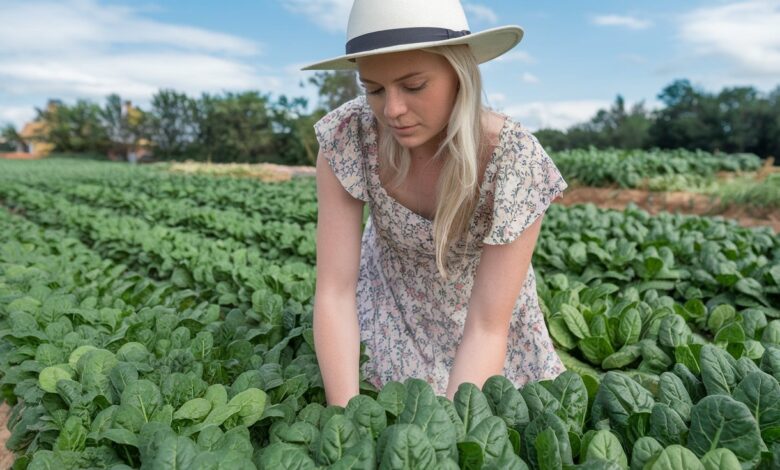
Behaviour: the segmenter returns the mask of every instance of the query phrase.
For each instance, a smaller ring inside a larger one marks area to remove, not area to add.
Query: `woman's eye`
[[[404,87],[408,90],[406,91],[416,92],[421,90],[425,88],[426,84],[423,83],[423,84],[416,86],[410,86]]]
[[[371,91],[370,92],[367,88],[366,91],[366,93],[370,95],[375,95],[379,94],[382,90],[382,88],[379,88],[379,89]]]

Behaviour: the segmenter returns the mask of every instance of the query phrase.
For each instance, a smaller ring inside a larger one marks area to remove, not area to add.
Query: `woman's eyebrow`
[[[412,72],[396,79],[392,81],[394,82],[398,82],[412,77],[418,75],[422,74],[424,72]],[[378,84],[378,83],[369,79],[363,78],[365,77],[360,76],[359,79],[361,82],[373,84]]]

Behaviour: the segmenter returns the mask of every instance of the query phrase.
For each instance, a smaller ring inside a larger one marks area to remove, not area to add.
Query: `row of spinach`
[[[652,468],[772,468],[780,462],[780,349],[770,345],[758,361],[745,356],[736,361],[725,349],[705,344],[699,352],[699,374],[680,363],[660,375],[657,386],[647,388],[622,372],[609,372],[600,379],[567,372],[552,380],[529,383],[518,390],[503,377],[492,377],[481,389],[463,384],[452,401],[434,395],[429,385],[417,379],[389,384],[377,392],[368,387],[345,408],[324,406],[321,382],[313,353],[310,317],[284,309],[290,328],[282,338],[272,338],[243,312],[203,303],[184,308],[188,299],[171,281],[153,281],[105,259],[63,232],[43,229],[3,211],[0,215],[3,261],[0,265],[0,304],[7,316],[1,319],[0,357],[3,372],[0,387],[6,400],[16,404],[10,424],[14,434],[8,444],[20,454],[15,468],[322,468]],[[252,311],[264,312],[268,307],[259,295]]]
[[[761,159],[753,154],[714,154],[700,150],[692,151],[684,149],[668,150],[607,150],[591,148],[554,152],[552,157],[566,179],[579,182],[589,186],[606,186],[617,185],[624,188],[637,188],[651,178],[679,175],[683,176],[710,177],[721,171],[733,172],[758,170],[762,163]]]

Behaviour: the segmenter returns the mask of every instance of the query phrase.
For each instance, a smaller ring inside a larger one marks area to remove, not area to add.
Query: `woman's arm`
[[[541,226],[543,214],[512,242],[504,245],[485,245],[482,253],[470,299],[463,337],[456,353],[455,362],[451,372],[447,389],[447,397],[452,399],[460,384],[467,382],[476,384],[480,389],[488,377],[503,374],[511,316],[516,302],[526,278],[531,259]]]
[[[345,406],[350,399],[359,393],[359,327],[357,318],[356,291],[359,267],[363,202],[350,196],[335,176],[329,164],[320,153],[318,157],[316,170],[318,205],[316,284],[313,316],[315,348],[329,404]]]

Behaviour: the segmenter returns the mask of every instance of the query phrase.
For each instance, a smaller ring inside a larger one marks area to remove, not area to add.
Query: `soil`
[[[0,153],[0,159],[4,159],[27,160],[34,160],[42,158],[40,155],[30,154],[31,153],[13,152],[8,152],[6,153]]]
[[[758,208],[733,205],[724,207],[716,198],[696,193],[682,192],[655,192],[637,189],[580,187],[574,187],[567,189],[564,195],[558,202],[566,206],[581,203],[592,203],[598,207],[622,210],[631,202],[653,215],[663,211],[674,213],[708,216],[720,216],[730,219],[735,219],[741,226],[752,227],[768,226],[773,229],[775,233],[780,233],[780,209],[774,208]]]
[[[7,404],[3,403],[0,407],[0,469],[10,469],[14,461],[14,457],[13,453],[6,449],[5,444],[10,436],[10,433],[7,429],[7,421],[10,410]]]

